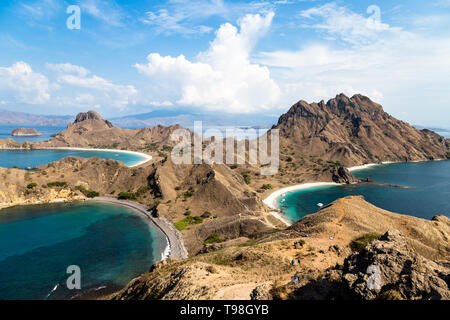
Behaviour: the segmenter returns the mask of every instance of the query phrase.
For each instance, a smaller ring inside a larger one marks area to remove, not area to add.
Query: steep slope
[[[292,106],[288,112],[280,117],[278,123],[274,128],[280,130],[281,147],[288,147],[293,146],[301,155],[318,157],[324,160],[340,161],[348,166],[371,162],[447,159],[450,145],[444,138],[429,130],[418,130],[406,123],[396,119],[383,111],[382,106],[361,95],[356,95],[350,98],[341,94],[325,103],[324,101],[309,104],[302,100]]]
[[[383,284],[395,283],[395,279],[402,279],[403,272],[402,265],[408,265],[410,274],[419,276],[410,283],[406,274],[403,278],[405,285],[412,283],[417,288],[426,288],[430,294],[434,288],[439,288],[442,297],[448,296],[448,284],[444,281],[448,278],[449,252],[450,220],[443,216],[436,217],[431,221],[392,213],[370,205],[361,197],[348,197],[337,201],[317,213],[304,218],[287,230],[262,234],[256,240],[241,239],[205,247],[204,253],[183,261],[170,261],[156,264],[150,272],[142,275],[131,282],[122,290],[109,298],[118,299],[249,299],[252,292],[262,299],[323,299],[331,297],[342,299],[359,299],[356,283],[366,281],[364,264],[357,261],[378,262],[383,271],[382,276]],[[353,252],[349,245],[356,238],[374,232],[382,234],[394,228],[401,228],[403,233],[402,238],[392,242],[388,246],[383,238],[365,251],[373,254]],[[300,278],[298,284],[292,281],[294,274],[298,274]],[[356,275],[346,277],[354,282],[345,282],[344,275],[349,273]],[[413,296],[418,299],[427,297],[426,293]],[[337,292],[345,292],[341,297],[331,295]],[[416,264],[408,264],[408,260],[420,262]],[[290,263],[292,259],[296,260],[295,266]],[[381,261],[391,261],[382,266]],[[310,237],[302,237],[306,231]],[[297,247],[293,246],[294,241],[299,243]],[[445,279],[436,283],[437,278]],[[394,253],[390,257],[387,252]],[[388,285],[383,292],[388,290]]]

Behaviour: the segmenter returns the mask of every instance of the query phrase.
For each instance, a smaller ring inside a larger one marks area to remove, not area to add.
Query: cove
[[[9,208],[0,211],[0,299],[69,299],[79,295],[102,289],[116,290],[122,287],[135,277],[147,271],[154,262],[160,261],[167,247],[167,240],[164,234],[143,217],[124,207],[107,204],[106,203],[72,203],[24,206]],[[81,270],[81,291],[66,289],[66,280],[69,276],[65,271],[69,265],[78,265]]]
[[[23,169],[29,167],[34,168],[38,166],[43,165],[69,157],[77,157],[86,158],[97,157],[105,159],[113,159],[119,161],[128,166],[136,166],[150,159],[152,157],[146,155],[132,152],[112,150],[103,150],[67,149],[41,149],[29,150],[10,149],[6,150],[0,150],[0,167],[12,167],[17,166]]]
[[[429,162],[405,163],[386,164],[351,172],[360,179],[371,178],[375,183],[335,186],[325,186],[291,192],[277,199],[277,206],[282,210],[289,221],[294,222],[309,214],[314,213],[320,209],[316,204],[321,203],[326,205],[340,198],[352,195],[362,195],[369,202],[385,210],[431,220],[433,216],[440,214],[450,217],[450,161],[431,161]],[[391,184],[407,187],[405,188],[396,188],[382,185]]]

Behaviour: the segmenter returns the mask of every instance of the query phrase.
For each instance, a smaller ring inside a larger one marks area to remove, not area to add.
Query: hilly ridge
[[[289,111],[280,117],[277,124],[272,128],[280,130],[281,146],[292,146],[303,155],[319,157],[325,160],[339,161],[349,166],[363,163],[387,161],[405,161],[447,159],[450,145],[448,140],[428,129],[418,130],[406,123],[391,116],[383,110],[382,106],[361,95],[356,95],[350,98],[341,93],[327,102],[312,103],[310,104],[302,100],[292,106]]]

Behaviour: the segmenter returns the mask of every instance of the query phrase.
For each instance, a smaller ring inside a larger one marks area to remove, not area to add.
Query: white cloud
[[[10,67],[0,67],[0,99],[10,102],[30,104],[39,104],[47,102],[50,98],[49,87],[49,81],[44,75],[34,72],[29,64],[22,62],[17,62]]]
[[[366,18],[347,9],[337,7],[334,3],[325,8],[322,6],[303,11],[302,15],[309,18],[314,16],[317,20],[314,25],[324,32],[322,41],[305,42],[301,48],[295,51],[283,50],[257,53],[253,61],[270,67],[272,76],[278,83],[283,93],[281,104],[288,105],[301,98],[310,101],[326,100],[341,92],[350,95],[362,93],[383,104],[389,112],[406,120],[431,124],[436,113],[448,113],[447,104],[435,103],[436,99],[442,100],[449,99],[450,73],[450,38],[439,36],[433,37],[405,31],[399,28],[386,25],[382,29],[374,30],[364,28]],[[349,45],[336,46],[336,42],[327,41],[331,35],[349,43]],[[433,112],[423,112],[424,107],[433,108]],[[359,25],[363,30],[352,30]],[[330,8],[336,9],[333,13]],[[335,16],[338,12],[341,17]],[[403,114],[406,107],[407,113]]]
[[[195,25],[193,26],[183,22],[186,18],[184,15],[178,14],[171,15],[167,9],[161,9],[156,12],[147,12],[147,17],[142,21],[146,24],[156,26],[157,33],[163,33],[168,34],[173,33],[190,34],[194,34],[209,33],[213,29],[203,25]]]
[[[95,100],[96,104],[111,106],[123,110],[127,108],[127,107],[136,103],[136,99],[138,92],[134,86],[130,85],[121,85],[115,84],[111,81],[95,75],[89,77],[71,74],[63,74],[58,77],[58,83],[83,88],[90,90],[96,91]],[[77,97],[77,102],[84,102],[89,101],[90,104],[94,103],[93,99],[88,100],[92,95],[83,94]]]
[[[156,99],[161,100],[167,100],[177,104],[198,107],[211,111],[221,111],[239,113],[254,112],[270,109],[279,100],[280,90],[276,83],[271,79],[269,69],[265,67],[250,62],[250,55],[258,39],[266,33],[270,26],[274,15],[272,11],[264,16],[248,14],[238,21],[239,29],[229,23],[224,24],[217,30],[215,38],[207,51],[198,53],[196,62],[189,61],[182,55],[175,57],[168,56],[164,57],[157,53],[151,53],[147,58],[148,64],[136,64],[136,68],[151,79],[155,86],[153,92],[165,95]]]
[[[342,40],[355,44],[371,42],[378,39],[382,35],[387,32],[397,32],[402,29],[392,27],[387,24],[381,22],[381,11],[379,7],[375,6],[370,6],[366,12],[371,15],[366,17],[353,12],[345,7],[341,7],[333,2],[318,7],[314,7],[300,12],[299,17],[303,23],[302,27],[315,29],[319,31],[323,31]]]
[[[117,27],[119,26],[123,26],[123,15],[122,11],[115,1],[107,0],[109,1],[95,0],[85,0],[81,2],[82,13],[85,12],[90,15],[100,20],[104,23],[108,25]]]
[[[46,67],[54,71],[61,73],[75,73],[79,75],[80,76],[84,76],[89,75],[90,71],[83,67],[78,66],[70,63],[54,64],[46,63]]]
[[[183,0],[178,0],[176,1],[170,1],[164,4],[164,7],[158,10],[146,12],[146,18],[143,19],[143,22],[148,25],[154,26],[157,32],[167,34],[177,33],[186,35],[208,33],[213,30],[211,27],[200,24],[205,20],[213,16],[219,16],[223,17],[227,15],[229,11],[223,0],[191,0],[187,1]]]
[[[235,2],[220,0],[174,0],[163,3],[165,4],[157,10],[146,12],[146,16],[142,21],[146,24],[154,27],[157,33],[172,34],[176,33],[186,35],[209,33],[214,29],[209,26],[204,24],[212,17],[217,17],[225,19],[228,21],[233,20],[246,14],[264,13],[268,13],[275,10],[278,5],[289,4],[285,1],[271,1],[267,0],[257,1],[233,1]]]

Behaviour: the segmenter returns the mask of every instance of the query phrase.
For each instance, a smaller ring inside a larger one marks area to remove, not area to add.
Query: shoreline
[[[273,192],[267,197],[262,202],[272,209],[276,210],[280,210],[277,204],[278,199],[288,193],[300,190],[310,189],[318,187],[334,186],[338,186],[342,184],[331,182],[314,182],[310,183],[305,183],[283,188],[277,190]],[[273,212],[269,212],[276,218],[284,223],[289,226],[293,224],[281,213],[272,211]]]
[[[362,170],[370,168],[375,166],[393,164],[397,164],[406,163],[404,164],[411,163],[420,163],[425,162],[444,161],[449,161],[449,159],[439,159],[427,160],[423,159],[425,160],[421,160],[401,161],[384,161],[380,163],[371,163],[357,166],[349,167],[346,169],[350,171],[350,172]]]
[[[90,202],[106,203],[109,204],[122,206],[132,210],[138,214],[147,218],[152,225],[160,230],[165,236],[168,244],[165,250],[161,252],[162,256],[162,260],[172,257],[180,259],[184,259],[189,256],[184,244],[184,239],[182,235],[173,225],[170,221],[164,218],[153,218],[148,212],[148,207],[142,204],[135,202],[124,200],[118,200],[114,198],[102,197],[96,197],[98,198],[84,200]]]
[[[152,156],[144,153],[133,151],[128,150],[110,149],[101,149],[89,148],[67,147],[42,147],[38,148],[31,149],[15,148],[4,148],[0,149],[0,151],[3,150],[59,150],[64,150],[87,151],[97,151],[104,152],[119,153],[130,154],[140,156],[144,159],[132,165],[129,166],[125,165],[130,168],[131,168],[139,166],[144,164],[152,160]],[[114,160],[116,159],[111,159]]]
[[[272,209],[276,210],[280,210],[277,205],[277,200],[281,197],[288,193],[300,190],[311,189],[316,187],[327,186],[339,186],[343,184],[331,182],[313,182],[311,183],[305,183],[279,189],[273,192],[263,200],[266,205]],[[449,159],[435,159],[433,160],[418,160],[410,161],[406,162],[386,161],[379,163],[371,163],[347,168],[350,172],[362,170],[370,168],[375,166],[392,164],[403,163],[418,163],[422,162],[443,161],[449,161]],[[276,218],[284,223],[289,226],[292,224],[284,215],[277,211],[269,212]]]
[[[152,156],[149,155],[144,153],[133,151],[128,150],[110,149],[101,149],[89,148],[67,147],[50,147],[46,148],[40,148],[43,149],[48,149],[65,150],[86,151],[96,151],[105,152],[120,153],[136,155],[140,156],[144,159],[134,164],[127,167],[136,167],[146,163],[151,160],[152,160]]]

